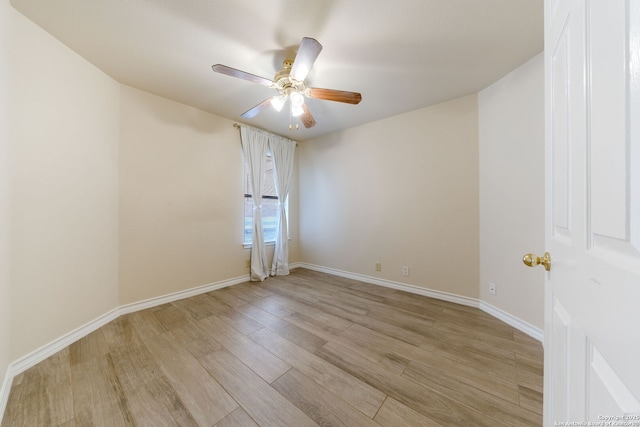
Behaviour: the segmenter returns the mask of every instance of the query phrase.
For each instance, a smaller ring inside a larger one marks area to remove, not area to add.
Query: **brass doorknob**
[[[545,252],[544,256],[541,258],[534,254],[528,254],[524,255],[523,260],[522,258],[524,264],[530,267],[534,267],[538,265],[543,265],[546,271],[550,271],[551,267],[551,258],[549,253]]]

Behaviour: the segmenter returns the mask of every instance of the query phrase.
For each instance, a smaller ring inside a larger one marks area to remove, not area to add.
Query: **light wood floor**
[[[345,426],[542,426],[542,344],[476,308],[471,308],[299,268],[287,276],[271,278],[260,284],[246,283],[122,316],[16,377],[13,384],[2,426],[287,426],[328,425]]]

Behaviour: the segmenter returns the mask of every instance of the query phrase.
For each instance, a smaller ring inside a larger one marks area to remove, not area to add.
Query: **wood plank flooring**
[[[272,277],[261,283],[244,283],[120,317],[14,378],[2,427],[19,426],[312,426],[542,426],[543,351],[540,343],[480,310],[308,270],[296,269],[288,276]]]

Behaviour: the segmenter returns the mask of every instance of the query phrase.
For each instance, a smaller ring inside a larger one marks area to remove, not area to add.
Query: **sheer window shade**
[[[278,198],[275,186],[274,164],[272,157],[268,152],[265,163],[265,171],[262,182],[262,210],[263,234],[265,242],[272,242],[276,241],[277,225]],[[246,245],[251,244],[252,240],[253,220],[253,208],[251,180],[245,162],[244,175],[244,239],[243,243]]]

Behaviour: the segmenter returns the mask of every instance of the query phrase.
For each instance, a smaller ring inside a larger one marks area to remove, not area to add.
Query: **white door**
[[[640,0],[545,0],[546,156],[546,239],[552,262],[545,286],[545,426],[564,425],[568,422],[585,423],[576,425],[640,426]]]

